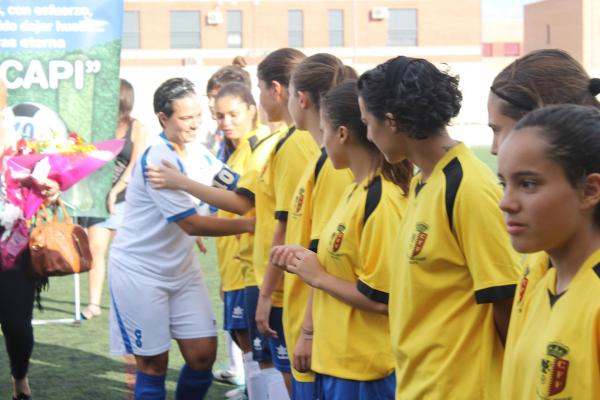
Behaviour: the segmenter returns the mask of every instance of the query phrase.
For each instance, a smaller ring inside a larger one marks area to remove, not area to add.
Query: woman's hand
[[[40,194],[44,197],[44,201],[47,205],[56,201],[60,192],[60,188],[57,182],[53,180],[47,178],[42,180],[33,180],[34,184],[40,192]]]
[[[275,266],[282,269],[287,271],[287,265],[291,263],[293,258],[295,257],[297,253],[301,253],[306,250],[304,247],[295,245],[280,245],[278,246],[273,246],[271,250],[270,257],[270,262]]]
[[[266,337],[270,337],[277,338],[278,336],[276,331],[272,329],[269,322],[272,305],[270,296],[259,296],[256,311],[255,318],[258,329],[262,336]]]
[[[176,166],[165,160],[162,160],[162,167],[160,166],[147,165],[144,173],[148,182],[152,183],[152,188],[157,189],[186,190],[188,178],[182,173],[179,170]]]
[[[107,208],[110,214],[113,215],[117,214],[116,205],[117,194],[113,187],[113,189],[109,192],[109,193],[107,197]]]
[[[303,331],[297,341],[293,354],[293,366],[297,371],[302,372],[306,372],[310,371],[311,367],[312,347],[312,338],[313,340],[312,332],[305,332],[304,328],[302,328]]]
[[[296,273],[304,282],[313,287],[320,288],[320,283],[327,274],[317,257],[317,254],[304,248],[302,251],[297,251],[292,259],[287,265],[288,272]]]

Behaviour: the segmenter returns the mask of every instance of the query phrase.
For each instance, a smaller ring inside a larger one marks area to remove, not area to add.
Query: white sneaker
[[[228,391],[225,393],[225,397],[230,400],[247,400],[248,398],[249,397],[245,394],[245,390],[242,386],[242,388],[238,388],[232,389]]]
[[[224,369],[222,370],[218,370],[213,372],[214,380],[221,382],[222,382],[235,385],[239,385],[240,384],[240,380],[239,378],[233,371]]]

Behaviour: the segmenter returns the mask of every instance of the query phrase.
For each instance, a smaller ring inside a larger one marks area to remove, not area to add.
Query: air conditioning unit
[[[223,14],[219,11],[212,11],[207,13],[207,23],[210,25],[218,25],[223,23]]]
[[[387,7],[375,7],[373,8],[372,8],[370,13],[371,15],[371,19],[374,20],[380,20],[387,19],[389,16],[389,12]]]

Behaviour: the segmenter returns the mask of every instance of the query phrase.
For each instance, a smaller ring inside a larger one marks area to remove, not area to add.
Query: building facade
[[[569,52],[589,70],[600,70],[600,0],[547,0],[530,4],[525,6],[524,19],[524,52],[545,48],[560,48]]]
[[[252,63],[262,59],[268,52],[281,47],[294,47],[303,49],[309,54],[321,51],[328,51],[354,63],[377,63],[399,54],[425,58],[443,62],[478,61],[481,56],[481,11],[480,0],[383,0],[379,1],[355,0],[306,0],[299,2],[276,0],[242,0],[220,1],[190,0],[182,1],[125,0],[122,62],[124,66],[169,66],[194,64],[223,65],[239,54]]]

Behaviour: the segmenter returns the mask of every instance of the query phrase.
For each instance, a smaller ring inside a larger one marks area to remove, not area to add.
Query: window
[[[493,56],[493,44],[491,43],[483,43],[482,46],[482,55],[485,57],[489,57]]]
[[[329,47],[344,47],[344,17],[343,10],[329,10]]]
[[[518,57],[520,54],[520,44],[518,43],[504,43],[504,56],[509,57]]]
[[[199,11],[170,11],[170,48],[201,48],[201,37],[200,26],[201,16]]]
[[[288,45],[291,47],[303,47],[303,10],[288,10]]]
[[[127,49],[136,49],[140,48],[140,40],[139,17],[139,11],[125,11],[123,17],[123,27],[122,44],[122,48]]]
[[[388,46],[417,46],[417,13],[416,9],[389,9],[388,30]]]
[[[243,44],[242,27],[242,12],[238,10],[231,10],[227,12],[227,46],[230,48],[242,48]]]

